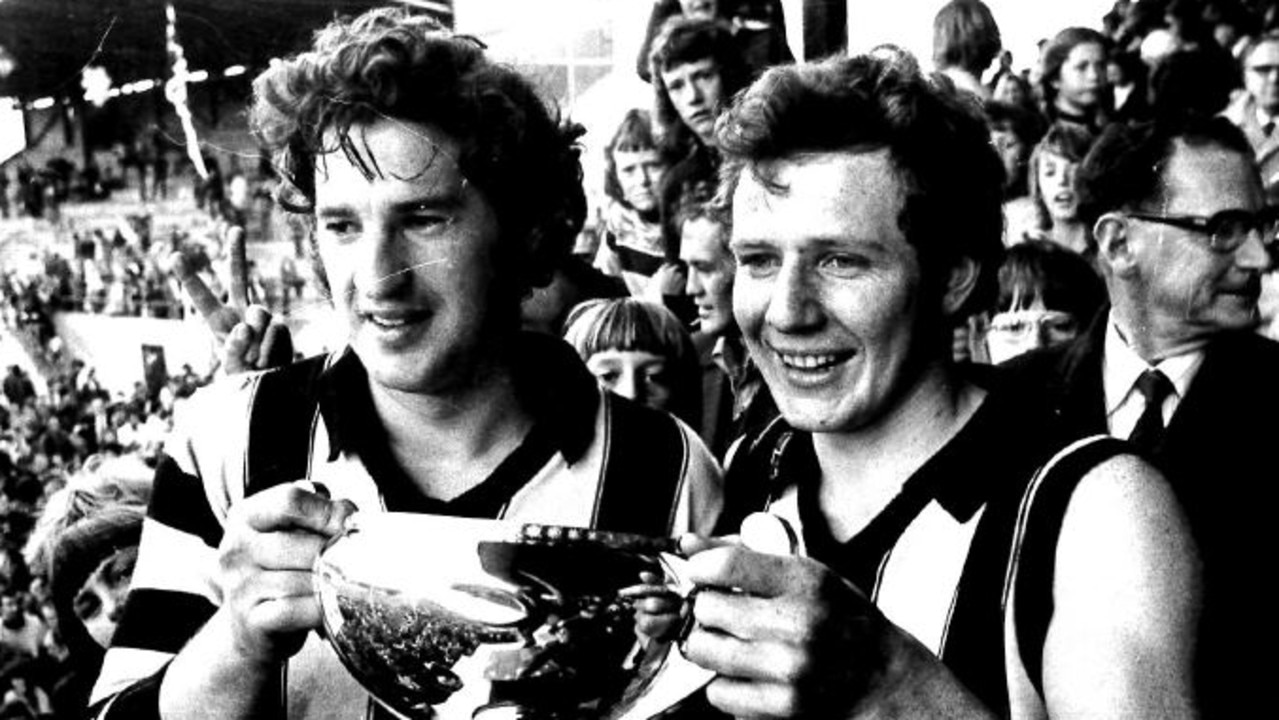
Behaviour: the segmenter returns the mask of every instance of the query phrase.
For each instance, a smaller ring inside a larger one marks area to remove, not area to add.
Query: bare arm
[[[1134,456],[1120,456],[1094,469],[1082,480],[1067,509],[1057,549],[1053,615],[1045,642],[1043,679],[1046,703],[1050,717],[1091,718],[1196,718],[1193,694],[1193,651],[1201,599],[1199,560],[1184,515],[1160,473]]]

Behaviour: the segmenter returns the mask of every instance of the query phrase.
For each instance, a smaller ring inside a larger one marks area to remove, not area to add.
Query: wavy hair
[[[1051,153],[1073,163],[1081,163],[1091,147],[1096,137],[1088,130],[1073,123],[1057,122],[1052,124],[1031,152],[1028,164],[1027,179],[1029,194],[1035,206],[1040,229],[1047,230],[1053,226],[1039,183],[1039,167],[1045,153]]]
[[[1088,44],[1098,44],[1108,55],[1111,47],[1109,40],[1099,32],[1090,28],[1080,27],[1067,27],[1056,34],[1044,48],[1042,55],[1042,74],[1039,81],[1042,100],[1045,106],[1045,113],[1051,118],[1056,116],[1055,103],[1057,92],[1055,85],[1060,79],[1061,69],[1072,50],[1079,45]]]
[[[767,162],[803,153],[828,152],[861,152],[887,148],[907,189],[899,224],[908,242],[915,248],[929,280],[930,292],[943,293],[948,272],[963,258],[973,259],[981,268],[977,285],[956,317],[987,306],[996,291],[995,275],[1002,255],[1002,163],[992,145],[984,116],[971,95],[954,90],[950,83],[929,81],[921,72],[913,55],[887,45],[867,55],[829,58],[824,61],[771,68],[733,103],[717,125],[718,145],[725,158],[717,204],[728,205],[743,172],[748,172],[766,188],[784,192],[766,173]]]
[[[662,74],[679,65],[711,59],[719,71],[725,102],[749,82],[749,69],[734,38],[730,24],[718,19],[692,18],[679,15],[668,18],[654,42],[650,57],[651,82],[654,90],[654,115],[661,147],[671,153],[684,154],[699,142],[692,130],[685,125],[669,96]]]
[[[384,117],[432,126],[455,140],[462,147],[457,161],[462,173],[496,209],[507,254],[503,262],[516,273],[517,296],[549,282],[554,268],[570,251],[586,213],[578,140],[585,131],[577,124],[563,122],[530,81],[511,68],[488,60],[479,41],[452,33],[430,18],[401,8],[377,8],[352,19],[337,19],[316,33],[312,49],[275,64],[255,79],[250,119],[254,132],[273,154],[283,180],[276,195],[285,209],[314,218],[316,157],[339,151],[371,178],[377,168],[368,168],[352,130]]]

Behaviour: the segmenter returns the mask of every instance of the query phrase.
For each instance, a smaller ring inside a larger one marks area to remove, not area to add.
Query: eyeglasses
[[[1026,309],[1005,311],[996,314],[992,317],[987,332],[999,334],[1009,337],[1046,336],[1053,342],[1072,339],[1078,332],[1079,326],[1074,316],[1069,313],[1060,311]]]
[[[1167,225],[1208,235],[1210,250],[1223,254],[1233,252],[1242,245],[1254,230],[1259,234],[1262,244],[1268,248],[1273,248],[1279,229],[1279,207],[1266,207],[1256,213],[1237,209],[1225,210],[1208,217],[1192,215],[1162,215],[1133,212],[1124,213],[1130,218]]]

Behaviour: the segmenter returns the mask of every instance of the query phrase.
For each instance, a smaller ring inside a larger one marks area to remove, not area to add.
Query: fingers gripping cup
[[[643,694],[669,655],[669,643],[636,634],[633,603],[622,590],[657,576],[674,591],[680,585],[672,569],[674,540],[561,527],[405,513],[356,513],[344,534],[327,543],[313,570],[327,638],[347,669],[379,702],[410,718],[620,718]]]

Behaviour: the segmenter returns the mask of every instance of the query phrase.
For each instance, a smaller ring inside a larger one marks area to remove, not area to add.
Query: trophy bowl
[[[671,565],[674,540],[566,527],[406,513],[356,513],[344,532],[326,543],[313,569],[327,639],[350,672],[380,703],[409,718],[526,718],[547,719],[622,718],[643,694],[667,660],[670,644],[641,636],[635,632],[635,610],[622,589],[642,585],[641,571],[674,592],[679,585]]]

